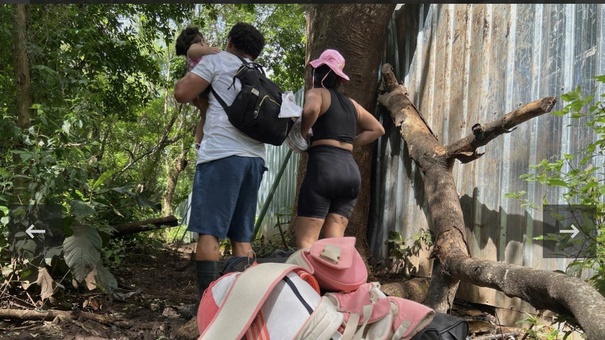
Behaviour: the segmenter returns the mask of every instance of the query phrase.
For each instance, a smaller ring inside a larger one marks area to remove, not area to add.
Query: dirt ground
[[[85,316],[70,318],[57,318],[47,321],[14,321],[0,320],[0,339],[146,339],[176,339],[195,338],[197,334],[191,334],[187,337],[177,336],[177,332],[191,317],[191,307],[196,301],[196,284],[194,278],[194,268],[190,260],[193,246],[189,245],[174,249],[168,248],[153,252],[153,255],[130,254],[124,259],[122,268],[111,270],[118,280],[119,286],[127,294],[133,294],[122,301],[106,301],[101,295],[78,292],[67,292],[57,299],[62,301],[61,306],[71,306],[71,310],[84,312]],[[89,319],[90,314],[99,316],[98,320]]]
[[[183,245],[177,249],[169,247],[154,251],[149,254],[128,254],[122,262],[124,266],[111,270],[118,280],[120,290],[127,296],[123,301],[108,301],[101,295],[83,291],[67,291],[58,296],[52,310],[62,310],[66,316],[51,317],[46,320],[18,320],[0,319],[0,339],[145,339],[196,339],[198,335],[196,325],[192,316],[192,309],[197,297],[192,256],[194,245]],[[505,329],[494,326],[494,319],[489,311],[482,311],[477,306],[459,305],[454,311],[457,315],[466,319],[473,333],[472,339],[480,339],[488,334],[510,335],[510,337],[498,337],[508,339],[520,339],[521,334],[519,329]],[[414,300],[421,299],[424,285],[421,280],[412,280],[402,283],[400,278],[391,276],[381,276],[373,279],[381,282],[383,291],[390,295],[395,295]]]

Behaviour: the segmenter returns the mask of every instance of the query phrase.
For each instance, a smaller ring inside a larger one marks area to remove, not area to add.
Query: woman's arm
[[[361,106],[355,100],[351,99],[358,113],[358,117],[357,124],[361,131],[355,138],[353,145],[358,146],[368,144],[374,141],[385,133],[384,127],[380,123],[375,117]]]
[[[322,103],[322,97],[320,89],[312,89],[307,92],[305,96],[305,100],[303,108],[301,127],[301,133],[304,138],[307,138],[309,131],[313,125],[316,121],[321,111]]]

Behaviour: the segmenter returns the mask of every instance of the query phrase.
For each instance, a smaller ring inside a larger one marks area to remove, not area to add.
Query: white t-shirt
[[[241,132],[230,123],[225,111],[214,95],[210,91],[209,96],[209,104],[203,129],[204,134],[199,148],[197,152],[197,164],[233,156],[252,157],[260,157],[265,159],[265,144],[252,139]],[[240,90],[241,86],[239,80],[235,80],[235,85],[231,87],[235,73],[242,63],[238,57],[228,52],[222,51],[216,54],[206,55],[190,72],[199,76],[210,83],[212,87],[227,105],[231,104]]]

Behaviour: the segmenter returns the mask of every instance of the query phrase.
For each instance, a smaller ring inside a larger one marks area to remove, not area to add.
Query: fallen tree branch
[[[484,287],[495,288],[510,297],[521,298],[539,309],[549,309],[558,313],[573,314],[590,339],[601,339],[605,333],[605,298],[593,287],[581,279],[558,273],[515,265],[471,258],[467,247],[463,215],[452,174],[453,159],[451,155],[473,149],[464,149],[470,142],[458,142],[447,148],[443,147],[432,134],[407,96],[405,88],[399,85],[390,65],[384,64],[382,70],[384,89],[388,92],[379,96],[378,101],[388,109],[396,126],[400,127],[400,132],[408,147],[410,156],[421,170],[431,220],[430,227],[435,239],[432,254],[435,259],[430,287],[425,303],[438,311],[446,312],[451,306],[460,280]],[[554,98],[548,97],[524,106],[520,109],[512,112],[493,126],[489,124],[488,128],[503,133],[515,126],[552,108]],[[493,133],[483,139],[495,138],[498,134]]]
[[[128,223],[116,225],[111,226],[115,229],[114,236],[119,236],[157,229],[179,225],[178,221],[176,217],[172,215],[170,216]]]
[[[71,311],[49,310],[42,311],[15,309],[0,309],[0,319],[22,320],[47,321],[51,321],[58,317],[68,319],[81,319],[90,320],[109,325],[113,324],[116,320],[112,317],[104,314],[97,314],[79,311]]]
[[[551,111],[556,102],[555,97],[547,97],[528,103],[497,120],[489,123],[484,126],[478,123],[472,126],[472,134],[465,137],[447,146],[446,150],[448,157],[457,159],[464,163],[472,161],[482,156],[484,153],[477,153],[477,148],[485,145],[497,137],[505,133],[509,133],[516,129],[516,126],[530,119],[534,118]]]
[[[500,340],[517,339],[517,338],[520,334],[520,332],[508,332],[506,333],[497,334],[483,335],[485,336],[474,337],[475,340]]]

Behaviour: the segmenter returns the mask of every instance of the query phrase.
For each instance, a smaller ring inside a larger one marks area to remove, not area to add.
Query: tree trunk
[[[172,163],[168,158],[166,161],[166,169],[167,183],[165,191],[163,196],[162,213],[163,216],[168,216],[172,214],[172,204],[174,195],[180,174],[184,171],[188,163],[184,140],[181,144],[181,149],[176,159]]]
[[[14,14],[13,45],[13,56],[15,76],[17,111],[18,125],[22,128],[29,128],[32,116],[32,94],[29,64],[29,60],[26,48],[27,36],[26,37],[27,28],[27,16],[25,4],[16,4]]]
[[[168,216],[141,221],[134,222],[116,225],[111,226],[116,230],[113,236],[121,236],[140,232],[154,230],[166,227],[177,226],[179,225],[176,217],[172,215]]]
[[[314,4],[307,6],[307,32],[306,63],[318,57],[323,50],[330,48],[338,50],[346,60],[345,73],[352,79],[344,85],[344,92],[369,111],[374,112],[378,82],[378,72],[384,48],[387,26],[396,4]],[[367,239],[367,230],[368,218],[371,196],[370,184],[373,154],[373,145],[368,145],[355,148],[353,154],[361,172],[362,185],[358,200],[349,223],[346,234],[357,237],[357,247],[364,257],[370,254]],[[306,171],[307,155],[302,153],[300,159],[297,182],[298,190]],[[310,68],[306,68],[305,87],[308,90],[311,86],[311,75]]]
[[[17,124],[22,129],[26,129],[30,127],[32,115],[32,107],[33,99],[30,76],[29,61],[26,47],[27,39],[27,14],[25,4],[14,4],[14,11],[13,42],[13,58],[15,82],[16,86]],[[14,187],[12,201],[16,204],[21,204],[24,202],[28,202],[27,185],[26,177],[17,176],[14,180]],[[15,164],[22,164],[15,170],[22,173],[24,165],[18,154],[14,154],[14,160]],[[27,146],[22,143],[21,139],[16,139],[14,147],[18,149],[27,149]]]
[[[601,339],[605,333],[605,299],[592,286],[580,279],[563,274],[514,265],[471,258],[467,246],[463,216],[451,171],[455,159],[467,162],[479,158],[476,148],[504,133],[509,132],[517,125],[551,110],[556,101],[553,97],[547,97],[527,104],[495,121],[482,126],[475,124],[472,134],[448,146],[441,145],[432,133],[422,117],[408,97],[405,87],[398,84],[390,65],[386,64],[382,69],[384,87],[387,93],[378,97],[379,102],[390,110],[395,125],[401,128],[401,134],[408,146],[410,155],[421,170],[429,208],[431,233],[435,236],[433,251],[435,261],[426,304],[445,313],[451,306],[460,280],[480,286],[498,289],[508,296],[521,298],[539,309],[547,308],[556,312],[574,315],[590,339]]]

